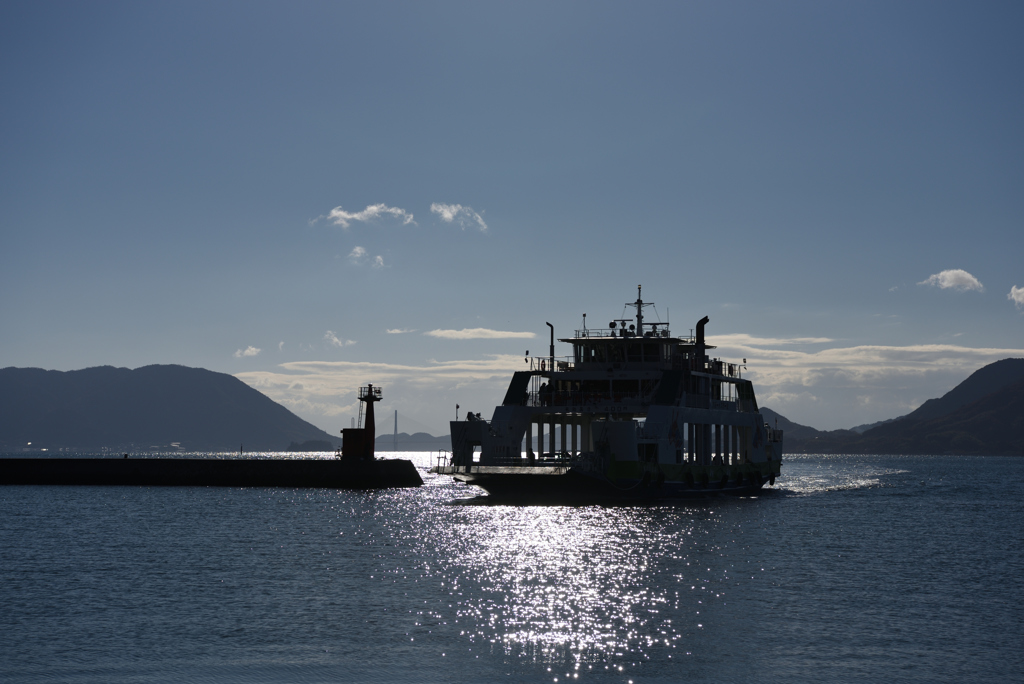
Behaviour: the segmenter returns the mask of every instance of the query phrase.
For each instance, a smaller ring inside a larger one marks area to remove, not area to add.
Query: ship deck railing
[[[742,375],[742,364],[731,363],[716,359],[701,361],[686,353],[680,353],[673,356],[672,363],[673,370],[689,370],[729,378],[741,379]]]
[[[573,357],[555,357],[553,368],[551,356],[546,357],[526,357],[530,365],[529,371],[534,372],[549,372],[553,370],[556,372],[563,372],[573,370],[575,366],[575,361]]]
[[[622,405],[649,406],[653,400],[654,393],[561,391],[549,392],[532,391],[528,393],[522,405],[535,408],[583,409],[594,406]],[[687,408],[708,409],[736,412],[753,412],[753,403],[748,400],[734,399],[715,399],[709,396],[692,393],[685,393],[681,404]]]
[[[550,392],[530,391],[524,405],[531,407],[580,407],[632,403],[643,405],[651,403],[654,393],[606,392],[558,391]]]
[[[440,450],[436,452],[431,452],[430,458],[434,468],[449,467],[451,464],[453,453],[447,450]]]
[[[635,331],[627,331],[617,328],[600,328],[576,329],[574,332],[574,339],[604,339],[608,338],[627,339],[648,339],[671,338],[673,337],[666,324],[658,323],[659,328],[656,332],[652,331],[647,331],[642,335],[635,334]],[[675,338],[685,342],[691,343],[695,340],[691,337]],[[649,322],[644,325],[651,325]]]

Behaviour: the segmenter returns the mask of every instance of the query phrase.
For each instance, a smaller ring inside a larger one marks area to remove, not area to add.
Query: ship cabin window
[[[603,343],[591,343],[574,345],[574,356],[577,363],[640,363],[658,363],[671,360],[671,356],[674,351],[674,345],[657,342],[643,342],[633,338],[621,339],[617,338]]]
[[[584,344],[575,346],[575,355],[577,363],[604,363],[607,359],[607,345],[601,344]]]

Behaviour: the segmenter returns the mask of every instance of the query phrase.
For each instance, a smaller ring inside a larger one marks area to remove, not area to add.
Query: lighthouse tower
[[[359,401],[365,403],[365,423],[362,427],[342,429],[343,442],[342,447],[342,458],[346,460],[374,460],[374,441],[375,429],[374,404],[382,399],[381,389],[369,384],[359,389],[358,395]],[[364,407],[360,406],[361,415]]]

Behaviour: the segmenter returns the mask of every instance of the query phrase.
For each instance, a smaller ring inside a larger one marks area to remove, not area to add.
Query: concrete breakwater
[[[249,486],[370,489],[396,487],[413,487],[422,485],[422,478],[410,460],[293,459],[89,458],[1,458],[0,463],[0,484],[73,485],[208,486],[244,487]]]

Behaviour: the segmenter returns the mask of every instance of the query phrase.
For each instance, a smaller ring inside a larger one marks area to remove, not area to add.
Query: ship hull
[[[628,502],[668,499],[689,499],[723,495],[749,496],[758,493],[765,484],[774,483],[781,463],[772,463],[739,465],[687,466],[675,469],[671,476],[679,479],[667,479],[666,470],[652,469],[615,480],[574,467],[447,466],[434,469],[437,473],[451,476],[456,480],[482,488],[496,500],[520,502],[575,503]]]

